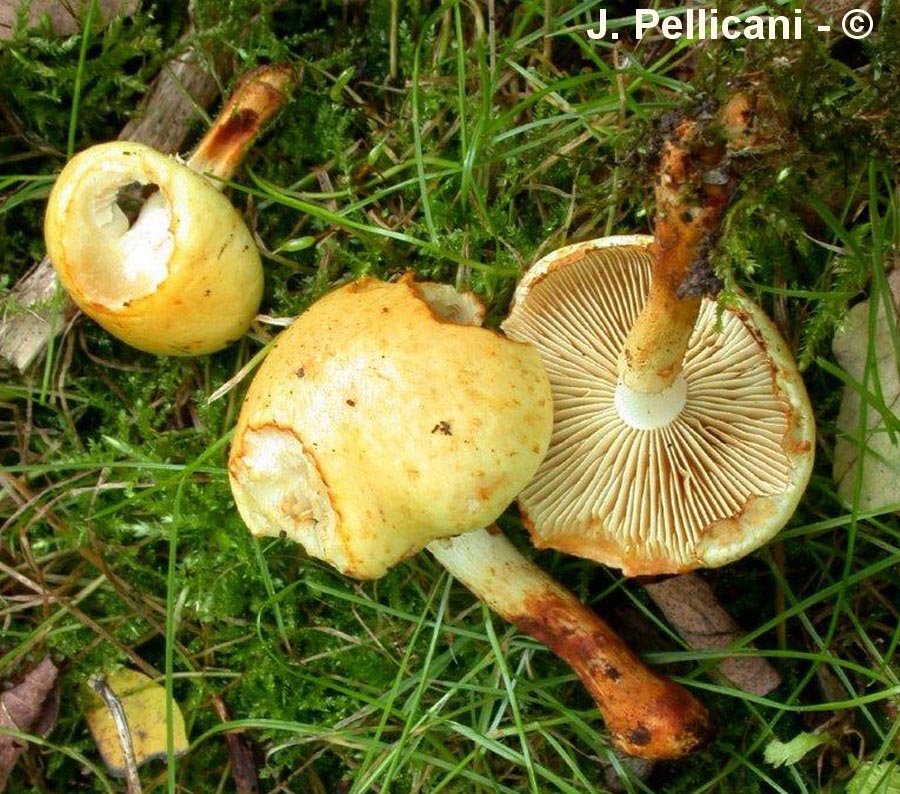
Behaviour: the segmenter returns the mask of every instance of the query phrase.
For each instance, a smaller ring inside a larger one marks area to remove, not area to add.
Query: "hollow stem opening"
[[[145,184],[135,181],[117,189],[116,204],[118,208],[125,216],[130,228],[138,219],[145,206],[148,199],[159,191],[159,186],[154,183]]]

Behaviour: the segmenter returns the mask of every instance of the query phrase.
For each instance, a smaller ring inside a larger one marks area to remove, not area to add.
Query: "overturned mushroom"
[[[286,536],[301,543],[309,553],[353,576],[372,579],[425,546],[458,578],[499,613],[547,644],[573,667],[596,699],[616,744],[628,753],[655,758],[679,757],[701,745],[709,731],[708,719],[700,704],[681,687],[649,670],[597,616],[520,554],[498,531],[485,530],[530,479],[546,451],[552,423],[550,388],[535,349],[479,327],[481,309],[471,296],[462,296],[446,285],[417,284],[406,278],[392,285],[365,278],[327,295],[305,312],[278,340],[250,386],[236,430],[229,465],[231,485],[239,511],[254,535]]]
[[[79,308],[111,333],[137,348],[158,354],[191,355],[216,351],[243,335],[257,311],[262,294],[262,270],[256,245],[241,217],[220,190],[240,162],[255,135],[282,105],[293,73],[284,66],[259,69],[243,81],[187,164],[141,144],[119,141],[96,145],[75,156],[63,169],[51,192],[45,217],[46,249],[62,284]]]
[[[509,337],[533,343],[541,353],[554,390],[555,426],[548,456],[518,499],[535,544],[577,554],[621,569],[627,576],[670,574],[724,565],[763,545],[786,523],[796,506],[810,475],[813,457],[814,422],[804,385],[785,343],[762,310],[738,294],[718,310],[716,301],[702,296],[718,286],[706,258],[730,189],[723,140],[706,140],[693,121],[685,120],[667,143],[660,169],[655,236],[620,236],[588,241],[558,249],[533,266],[520,283],[504,329]],[[766,665],[741,682],[750,691],[769,691],[779,677]],[[650,588],[651,596],[663,600],[671,588]],[[673,618],[684,612],[667,605],[666,613]],[[730,662],[732,673],[742,674],[740,663]],[[728,626],[718,612],[714,624]]]
[[[618,567],[628,575],[672,573],[723,565],[744,556],[770,539],[787,521],[798,502],[811,471],[814,427],[805,389],[790,355],[771,322],[753,303],[736,296],[718,317],[715,301],[704,300],[683,360],[678,360],[670,381],[653,375],[661,383],[658,392],[638,390],[619,371],[619,359],[653,279],[653,237],[609,237],[559,249],[532,268],[519,286],[513,310],[503,326],[509,337],[531,341],[541,352],[554,387],[556,422],[549,452],[533,480],[519,498],[537,547],[552,547]]]

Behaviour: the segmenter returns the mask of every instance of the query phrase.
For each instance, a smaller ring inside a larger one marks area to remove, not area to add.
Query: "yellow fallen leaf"
[[[122,669],[105,676],[105,684],[120,704],[127,730],[121,731],[117,724],[114,710],[92,689],[93,704],[86,715],[87,723],[103,759],[111,774],[117,777],[127,777],[127,765],[123,741],[130,739],[134,754],[135,765],[139,766],[149,760],[166,757],[166,697],[164,687],[143,674],[133,670]],[[189,747],[183,717],[177,704],[173,704],[174,751],[176,756],[184,754]]]

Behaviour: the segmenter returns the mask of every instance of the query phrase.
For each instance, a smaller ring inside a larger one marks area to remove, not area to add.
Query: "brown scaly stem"
[[[646,303],[627,337],[619,362],[620,379],[633,391],[651,394],[662,392],[672,385],[681,372],[684,355],[698,315],[708,271],[706,259],[711,241],[716,233],[735,183],[727,171],[728,147],[745,144],[748,133],[748,99],[739,93],[718,114],[716,121],[720,129],[716,134],[708,123],[688,118],[677,123],[663,150],[655,193],[657,206],[652,280]]]
[[[293,68],[288,63],[261,67],[242,77],[230,98],[187,162],[187,166],[200,173],[204,173],[220,184],[231,177],[236,171],[256,137],[284,105],[295,80]]]
[[[682,758],[702,747],[712,735],[712,726],[705,708],[687,689],[647,666],[600,616],[582,604],[571,591],[563,587],[522,555],[495,527],[432,542],[427,548],[453,575],[496,612],[552,650],[573,669],[595,701],[605,721],[613,744],[621,751],[637,757],[656,760]]]

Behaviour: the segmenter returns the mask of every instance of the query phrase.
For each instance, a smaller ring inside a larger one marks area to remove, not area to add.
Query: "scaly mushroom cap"
[[[533,475],[548,446],[552,425],[552,396],[540,357],[531,346],[508,340],[498,333],[462,323],[476,321],[474,303],[445,285],[416,285],[409,278],[393,284],[365,278],[320,298],[280,336],[251,384],[237,425],[229,465],[231,485],[239,511],[253,534],[288,537],[302,544],[310,554],[357,578],[374,578],[434,540],[483,527],[495,519]]]
[[[79,308],[111,333],[137,348],[158,354],[189,355],[213,352],[242,337],[255,315],[262,296],[263,278],[259,255],[249,230],[231,203],[204,178],[181,163],[146,146],[129,142],[113,142],[94,146],[75,156],[64,168],[52,189],[47,208],[44,229],[48,254],[65,289]],[[136,220],[131,224],[116,202],[121,190],[134,184],[159,188],[144,203]]]
[[[633,393],[618,380],[618,360],[626,336],[643,305],[650,284],[653,237],[624,235],[564,247],[535,264],[520,283],[504,330],[510,338],[533,342],[542,356],[553,386],[555,422],[550,448],[535,477],[518,498],[536,546],[555,548],[620,568],[628,575],[674,573],[726,564],[754,550],[776,534],[793,512],[809,478],[814,454],[814,423],[805,388],[790,354],[772,323],[753,303],[737,297],[718,315],[716,303],[705,299],[685,356],[683,375],[659,395]]]

